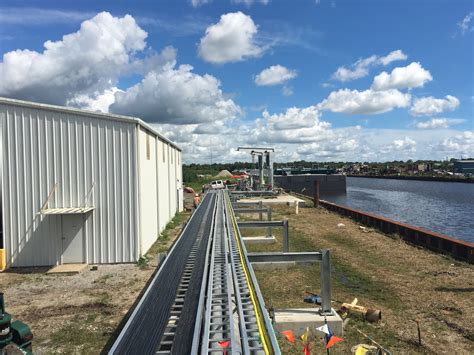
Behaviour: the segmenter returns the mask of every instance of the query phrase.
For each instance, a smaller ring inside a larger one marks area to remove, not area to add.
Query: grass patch
[[[186,212],[178,212],[167,225],[158,238],[145,255],[144,258],[146,258],[146,265],[149,259],[153,258],[156,254],[161,253],[168,251],[171,245],[171,237],[176,236],[184,222],[190,217],[190,213]]]
[[[274,215],[275,220],[286,218],[290,219],[289,239],[290,251],[317,251],[323,248],[331,248],[332,286],[333,307],[337,309],[341,306],[340,302],[351,302],[354,297],[359,298],[359,304],[366,306],[381,307],[383,311],[388,309],[392,312],[403,312],[403,303],[399,296],[391,287],[389,283],[373,277],[373,269],[366,265],[382,266],[385,260],[367,251],[365,247],[353,239],[343,230],[316,235],[310,235],[293,222],[292,228],[292,212],[278,210]],[[310,266],[298,266],[283,270],[257,270],[256,275],[267,305],[276,308],[299,308],[312,307],[302,301],[309,291],[320,294],[320,265],[317,263]],[[363,337],[355,328],[359,329],[373,338],[387,348],[401,352],[424,352],[415,344],[399,337],[393,328],[388,328],[386,323],[371,324],[364,321],[360,316],[350,315],[350,322],[344,333],[344,342],[337,345],[334,350],[338,353],[349,353],[352,346],[359,343],[371,344],[369,340]],[[250,245],[246,248],[250,251],[282,251],[281,228],[274,228],[274,233],[277,237],[278,242],[272,245]],[[283,354],[301,354],[304,346],[299,339],[294,344],[290,344],[283,337],[279,341]],[[365,261],[360,265],[354,265],[344,257],[340,248],[337,253],[333,247],[335,245],[344,246],[344,250],[349,250],[355,255],[361,255]],[[311,349],[317,353],[324,353],[325,348],[322,340],[316,340],[311,343]],[[243,235],[255,234],[254,230],[243,230]]]
[[[209,184],[212,180],[213,181],[217,179],[221,179],[222,181],[222,178],[210,177],[208,178],[197,178],[196,181],[190,181],[188,182],[184,181],[184,186],[190,187],[193,188],[194,191],[199,192],[202,190],[203,185]],[[214,174],[216,175],[219,173],[217,172]]]
[[[137,266],[141,269],[145,269],[148,268],[149,260],[147,256],[145,255],[140,257],[137,262]]]
[[[97,315],[89,314],[84,316],[76,315],[71,319],[71,323],[53,333],[49,339],[51,344],[57,344],[50,347],[53,352],[70,353],[82,353],[86,354],[95,352],[102,347],[108,339],[110,330],[107,329],[108,325],[102,325],[98,320]]]

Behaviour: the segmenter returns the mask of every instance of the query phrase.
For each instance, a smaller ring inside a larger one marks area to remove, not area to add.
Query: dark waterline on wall
[[[474,185],[461,183],[425,181],[401,180],[347,177],[347,193],[342,195],[322,195],[321,198],[339,204],[363,211],[380,215],[394,220],[421,227],[462,240],[474,243]]]

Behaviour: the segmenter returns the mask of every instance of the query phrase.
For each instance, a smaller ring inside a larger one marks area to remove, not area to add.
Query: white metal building
[[[182,160],[180,148],[139,119],[109,114],[104,114],[9,99],[0,98],[0,190],[3,237],[1,241],[7,267],[54,265],[66,263],[110,263],[133,262],[146,252],[177,211],[182,210]]]

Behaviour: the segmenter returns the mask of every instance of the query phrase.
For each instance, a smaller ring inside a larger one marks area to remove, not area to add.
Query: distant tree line
[[[274,163],[274,169],[285,167],[306,168],[317,168],[340,169],[351,164],[362,164],[367,165],[371,168],[382,171],[388,167],[395,168],[412,164],[420,164],[424,163],[431,164],[436,168],[448,171],[452,170],[453,162],[458,159],[453,159],[444,161],[432,160],[411,160],[403,161],[399,160],[380,162],[363,162],[359,161],[349,162],[326,162],[308,161],[302,160],[283,163]],[[200,182],[207,179],[201,177],[202,175],[207,176],[216,176],[220,171],[225,169],[231,172],[255,168],[255,164],[248,162],[236,162],[232,163],[197,164],[183,164],[183,179],[185,183],[196,182]]]

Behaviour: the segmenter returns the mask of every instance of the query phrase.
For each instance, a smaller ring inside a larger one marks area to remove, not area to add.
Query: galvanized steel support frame
[[[239,228],[260,228],[283,227],[283,252],[289,252],[289,233],[288,220],[283,220],[281,221],[247,221],[238,223]]]
[[[321,298],[322,303],[320,310],[320,315],[331,315],[333,314],[331,306],[331,280],[330,253],[329,249],[323,249],[319,252],[287,252],[281,253],[277,252],[261,253],[248,253],[247,256],[250,262],[256,264],[260,263],[281,262],[297,262],[304,263],[317,261],[321,262],[320,267],[320,276]]]

